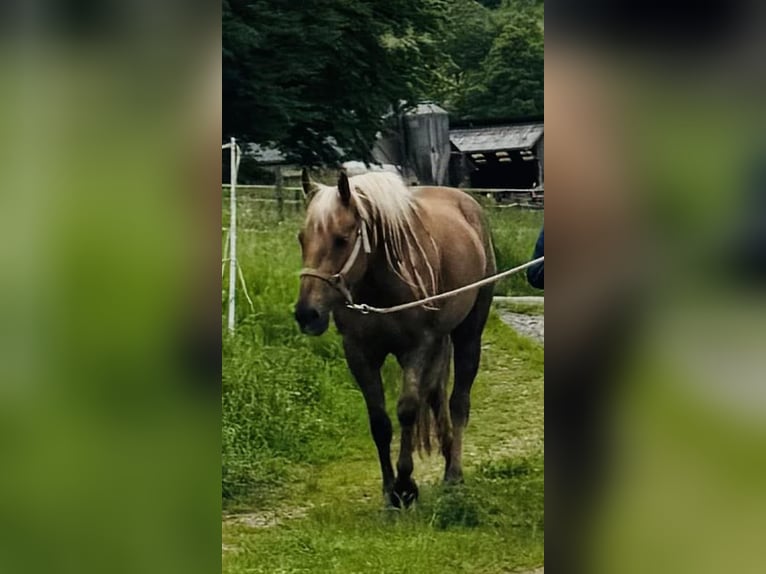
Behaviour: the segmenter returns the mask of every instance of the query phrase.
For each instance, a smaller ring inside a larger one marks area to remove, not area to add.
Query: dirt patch
[[[256,529],[273,527],[282,523],[287,520],[302,518],[306,516],[311,507],[309,506],[293,507],[278,508],[255,512],[230,515],[223,518],[225,522],[240,524]]]

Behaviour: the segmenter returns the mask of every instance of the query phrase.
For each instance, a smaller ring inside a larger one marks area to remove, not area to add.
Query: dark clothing
[[[726,243],[726,248],[722,254],[724,267],[728,267],[726,274],[733,280],[739,282],[741,286],[762,287],[766,285],[766,150],[760,149],[754,164],[750,169],[751,174],[746,184],[745,192],[741,198],[739,212],[734,233]]]
[[[527,268],[527,279],[530,285],[539,289],[544,289],[544,261]],[[536,243],[532,259],[536,259],[540,257],[544,256],[544,226],[541,230]]]

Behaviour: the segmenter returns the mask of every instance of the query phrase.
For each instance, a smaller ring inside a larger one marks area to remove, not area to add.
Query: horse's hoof
[[[417,500],[419,493],[416,483],[410,478],[402,480],[397,480],[394,486],[391,498],[391,504],[396,508],[408,508],[411,504]]]
[[[462,471],[445,471],[444,482],[445,484],[450,485],[462,484],[464,481]]]

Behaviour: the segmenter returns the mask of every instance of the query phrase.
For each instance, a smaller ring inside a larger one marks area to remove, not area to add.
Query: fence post
[[[236,245],[237,237],[236,190],[238,157],[236,140],[233,136],[230,141],[230,203],[229,250],[229,278],[228,301],[228,328],[229,332],[233,333],[235,329],[235,320],[237,265]]]
[[[283,211],[284,207],[283,180],[282,168],[278,164],[275,168],[275,179],[276,195],[278,211],[278,218],[280,222],[284,219]]]

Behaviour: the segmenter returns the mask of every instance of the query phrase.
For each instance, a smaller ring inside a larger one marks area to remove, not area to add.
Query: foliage
[[[490,10],[470,0],[453,0],[448,39],[442,47],[449,56],[453,71],[452,93],[447,96],[445,103],[457,117],[464,119],[500,118],[542,114],[543,110],[544,47],[542,26],[543,4],[536,0],[505,1],[497,10]]]
[[[263,144],[274,143],[293,159],[305,164],[336,162],[345,152],[352,157],[366,159],[385,114],[399,107],[401,102],[414,102],[433,81],[438,57],[433,46],[433,35],[438,30],[442,9],[442,0],[345,0],[334,2],[308,0],[303,2],[223,0],[223,58],[224,134]]]
[[[493,9],[497,8],[502,4],[502,0],[476,0],[476,3],[481,5],[487,8]]]
[[[495,118],[543,113],[543,4],[541,0],[476,1],[472,0],[359,0],[289,2],[285,0],[223,0],[223,136],[235,136],[244,141],[277,146],[291,160],[303,164],[336,164],[341,158],[369,159],[372,142],[385,124],[387,116],[420,99],[440,101],[456,119]]]
[[[504,23],[487,56],[482,65],[482,82],[467,93],[464,105],[466,114],[487,117],[503,117],[539,114],[543,109],[544,58],[543,34],[539,20],[534,13],[521,12],[515,14]]]
[[[459,111],[465,107],[465,94],[468,89],[481,81],[481,63],[486,57],[492,46],[493,40],[497,33],[497,27],[492,11],[472,0],[449,0],[445,14],[445,24],[439,43],[439,49],[443,55],[441,67],[443,83],[432,86],[428,97],[440,102],[451,112]]]

